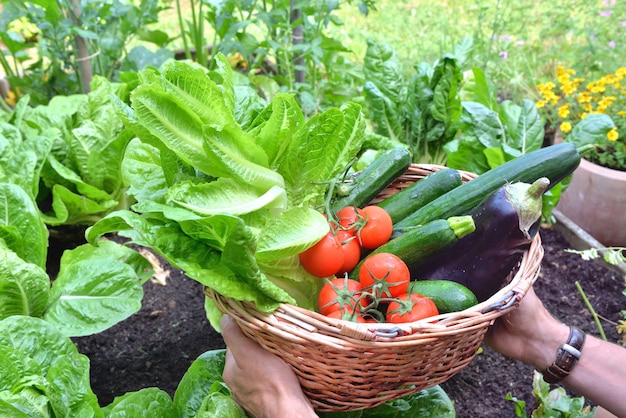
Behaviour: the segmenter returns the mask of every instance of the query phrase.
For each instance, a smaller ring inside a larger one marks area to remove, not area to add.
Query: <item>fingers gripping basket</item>
[[[446,314],[407,324],[377,324],[357,323],[325,317],[321,314],[283,303],[273,314],[258,311],[253,304],[226,298],[208,288],[207,295],[213,299],[219,309],[233,318],[248,337],[256,341],[267,350],[281,357],[293,368],[305,393],[317,411],[348,411],[370,408],[444,382],[464,368],[475,357],[489,327],[497,318],[514,309],[538,276],[543,252],[538,234],[516,269],[510,273],[510,283],[486,301],[464,311]],[[412,164],[406,172],[377,197],[381,199],[444,167],[440,166]],[[472,173],[462,173],[465,182],[474,177]]]

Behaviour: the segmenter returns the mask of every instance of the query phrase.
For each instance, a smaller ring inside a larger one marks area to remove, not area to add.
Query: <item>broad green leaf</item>
[[[164,257],[171,265],[184,271],[187,276],[215,290],[219,293],[237,300],[253,301],[260,310],[271,311],[277,308],[279,302],[294,303],[293,299],[279,287],[270,282],[258,269],[254,256],[255,240],[239,218],[233,217],[234,225],[227,231],[228,237],[223,238],[224,251],[220,253],[210,246],[184,233],[178,225],[158,222],[146,219],[135,213],[128,211],[118,211],[107,216],[86,231],[88,242],[94,243],[101,235],[114,231],[123,231],[122,234],[129,237],[137,244],[152,248],[158,254]]]
[[[235,216],[223,214],[196,219],[184,220],[179,220],[178,223],[184,233],[218,251],[223,251],[226,245],[228,238],[233,230],[239,227],[241,219]]]
[[[201,407],[204,400],[211,392],[214,387],[215,383],[223,383],[222,374],[224,368],[225,356],[225,349],[207,351],[200,355],[190,366],[180,381],[176,390],[174,398],[174,404],[180,417],[185,418],[190,418],[194,417]],[[223,386],[225,392],[229,392],[227,388]]]
[[[137,137],[129,142],[121,167],[124,181],[130,185],[127,193],[138,201],[149,200],[162,203],[165,203],[165,193],[167,189],[166,179],[161,166],[161,160],[158,149],[150,145],[142,143]]]
[[[239,183],[229,178],[220,178],[213,182],[193,184],[189,182],[178,183],[169,189],[167,195],[168,200],[200,215],[214,215],[219,214],[242,215],[258,210],[264,207],[282,209],[286,207],[286,197],[285,190],[276,186],[271,187],[266,193],[261,194],[254,188],[248,185]]]
[[[466,78],[461,91],[461,95],[462,101],[477,102],[492,110],[497,111],[498,107],[498,102],[497,93],[494,86],[487,78],[481,68],[474,67]]]
[[[258,119],[265,121],[249,133],[254,136],[256,142],[262,146],[269,160],[269,167],[275,168],[279,160],[287,148],[297,128],[304,123],[304,116],[293,95],[279,94],[272,101],[254,123],[259,123]]]
[[[282,177],[268,167],[267,157],[261,148],[234,123],[226,125],[205,125],[202,119],[202,115],[193,110],[179,97],[155,85],[142,85],[133,91],[133,106],[138,121],[153,135],[158,138],[184,161],[210,176],[219,177],[234,177],[265,192],[274,185],[283,186]]]
[[[261,270],[270,281],[288,293],[295,301],[296,305],[306,309],[313,310],[317,309],[316,302],[318,294],[325,282],[307,272],[302,266],[297,255],[294,255],[270,261],[259,261],[259,265]]]
[[[152,136],[159,139],[164,145],[176,153],[182,160],[211,176],[212,168],[206,158],[206,154],[203,149],[203,123],[201,118],[180,98],[153,84],[142,84],[131,92],[132,107],[136,121]]]
[[[518,150],[523,154],[536,150],[542,147],[543,143],[545,129],[544,124],[534,103],[528,99],[524,99],[517,119],[510,120],[517,125],[510,127],[510,139],[506,144]],[[504,123],[509,123],[506,119]]]
[[[319,413],[320,418],[407,418],[421,417],[428,418],[453,418],[457,415],[452,401],[441,387],[438,385],[410,395],[408,395],[402,398],[386,402],[380,406],[360,411],[346,412],[339,412]]]
[[[283,176],[287,185],[287,192],[290,204],[294,206],[307,204],[310,199],[311,206],[321,203],[320,198],[323,194],[326,187],[320,184],[328,181],[337,174],[335,164],[338,158],[343,155],[346,144],[346,139],[342,134],[344,127],[345,119],[342,111],[336,108],[332,108],[316,115],[300,128],[294,137],[279,167],[279,171]]]
[[[8,247],[25,261],[43,268],[46,262],[48,238],[48,231],[40,216],[39,210],[31,198],[24,189],[14,184],[0,183],[0,238],[4,239]]]
[[[220,392],[211,392],[204,400],[196,416],[198,418],[247,418],[248,416],[243,408],[236,403],[232,397],[232,396],[224,394]]]
[[[436,120],[444,123],[449,126],[453,124],[460,118],[461,112],[461,103],[458,94],[462,76],[454,58],[448,56],[444,56],[435,67],[431,82],[431,88],[433,91],[433,99],[431,107],[431,111],[432,117]]]
[[[85,182],[81,176],[68,167],[64,165],[51,154],[48,158],[48,164],[59,176],[75,187],[76,192],[90,199],[97,201],[104,201],[111,200],[111,196],[105,191]]]
[[[463,134],[463,141],[456,140],[446,144],[445,148],[447,155],[447,167],[464,170],[474,173],[479,174],[486,172],[491,168],[484,152],[485,147],[476,137],[470,134]]]
[[[483,146],[487,148],[494,147],[499,147],[505,137],[504,128],[496,112],[488,109],[484,105],[474,102],[465,102],[462,104],[463,108],[462,122],[468,127],[464,132],[464,137],[467,131],[473,133]]]
[[[578,148],[590,145],[606,143],[607,139],[607,133],[616,126],[609,116],[604,114],[590,114],[585,119],[581,120],[565,138],[565,141],[573,143]]]
[[[246,131],[250,128],[254,121],[263,111],[267,106],[267,102],[249,85],[235,85],[235,111],[234,116],[238,124]]]
[[[52,388],[47,394],[55,416],[82,417],[91,417],[101,415],[101,411],[97,398],[91,390],[90,385],[89,366],[91,361],[85,356],[80,355],[76,356],[61,356],[48,368],[47,379],[48,387]]]
[[[371,81],[367,81],[364,85],[363,90],[370,109],[370,117],[375,123],[375,129],[376,133],[386,136],[395,140],[404,141],[405,137],[404,129],[401,118],[403,112],[396,106],[396,100],[388,97]]]
[[[118,397],[109,405],[103,409],[108,418],[125,418],[129,417],[136,418],[170,418],[176,416],[176,411],[170,397],[167,393],[160,389],[153,387],[151,388],[145,388],[135,392],[130,392]]]
[[[44,221],[49,225],[74,224],[91,224],[98,220],[108,211],[116,207],[118,202],[110,198],[103,201],[95,201],[82,194],[75,193],[60,184],[56,184],[52,189],[52,206],[53,212],[43,215]]]
[[[4,417],[19,418],[49,418],[49,399],[36,387],[26,387],[16,393],[11,392],[10,390],[0,391],[0,416]]]
[[[141,308],[141,300],[143,296],[141,285],[132,267],[114,259],[99,256],[85,259],[62,266],[50,292],[49,305],[44,315],[44,319],[54,325],[59,331],[68,336],[84,336],[100,332],[127,318]]]
[[[363,418],[383,418],[387,417],[404,418],[414,417],[427,418],[454,418],[456,414],[452,401],[441,387],[437,385],[431,388],[404,397],[397,400],[388,402],[378,407],[370,409],[364,411]]]
[[[93,245],[98,245],[99,239],[106,234],[114,232],[120,232],[135,231],[134,237],[133,241],[137,244],[142,246],[149,247],[150,243],[146,240],[150,237],[150,232],[152,228],[160,224],[143,217],[137,213],[126,210],[121,210],[109,214],[87,229],[85,235],[88,242]],[[143,234],[147,235],[145,239]]]
[[[199,119],[202,124],[226,125],[235,123],[234,114],[234,92],[231,84],[232,75],[222,71],[223,77],[217,82],[210,78],[204,68],[191,66],[185,62],[175,61],[169,61],[162,70],[162,78],[164,90],[180,98]],[[216,59],[215,63],[221,63],[221,59]],[[221,84],[224,81],[226,85]]]
[[[0,239],[0,320],[13,315],[41,316],[46,307],[50,285],[50,279],[47,274],[41,267],[25,261],[14,252],[5,247]]]
[[[273,186],[284,187],[285,183],[283,177],[275,171],[270,169],[266,154],[260,146],[237,126],[228,125],[223,127],[205,126],[204,133],[204,148],[207,158],[213,168],[212,172],[208,174],[218,177],[232,177],[245,184],[249,184],[264,193]]]
[[[344,117],[340,137],[342,141],[339,146],[339,152],[331,158],[335,161],[330,177],[335,177],[345,171],[346,167],[350,166],[353,162],[354,158],[358,155],[362,148],[364,141],[364,134],[366,126],[365,120],[361,106],[353,102],[344,103],[340,108]]]
[[[104,238],[98,241],[97,246],[88,244],[81,245],[73,249],[64,251],[60,263],[61,269],[85,259],[89,259],[99,257],[112,261],[120,262],[132,267],[137,277],[142,284],[149,279],[153,274],[152,264],[138,252],[126,246]]]
[[[270,220],[259,234],[258,245],[256,252],[256,258],[261,261],[267,261],[298,254],[303,251],[312,246],[328,233],[329,229],[328,222],[320,212],[309,208],[294,207]]]
[[[397,57],[393,48],[387,43],[381,43],[368,39],[363,71],[365,76],[368,81],[373,82],[383,95],[390,99],[397,99],[404,96],[404,81],[402,64]]]
[[[13,316],[0,321],[0,353],[11,353],[11,364],[19,366],[8,368],[0,367],[0,388],[11,388],[10,395],[5,391],[0,391],[0,403],[4,402],[22,406],[29,405],[29,416],[41,416],[38,411],[42,411],[44,401],[46,413],[56,416],[88,417],[103,418],[104,416],[97,402],[97,398],[90,388],[89,379],[89,361],[87,357],[79,353],[71,340],[63,335],[52,325],[38,318],[22,316]],[[47,398],[42,400],[41,395]]]

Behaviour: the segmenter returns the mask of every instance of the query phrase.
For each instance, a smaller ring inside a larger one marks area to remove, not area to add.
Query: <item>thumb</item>
[[[254,343],[248,339],[242,332],[237,323],[228,315],[223,315],[220,321],[221,332],[225,343],[237,358],[237,353],[243,350],[249,349],[249,346]]]

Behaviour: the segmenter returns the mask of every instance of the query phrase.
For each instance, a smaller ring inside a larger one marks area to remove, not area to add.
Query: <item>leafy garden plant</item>
[[[560,387],[551,390],[549,384],[544,382],[541,374],[535,370],[533,380],[533,394],[536,400],[536,404],[531,411],[527,411],[526,403],[508,394],[506,399],[515,403],[515,413],[517,417],[524,418],[529,417],[533,418],[546,417],[567,417],[590,418],[594,416],[596,409],[585,405],[585,401],[584,397],[575,397],[568,395],[564,388]]]
[[[198,62],[204,65],[207,61],[205,49],[209,46],[214,54],[222,53],[230,58],[234,66],[249,76],[249,80],[269,101],[278,92],[295,93],[305,115],[309,116],[326,107],[340,104],[358,95],[358,82],[361,78],[360,68],[349,58],[350,51],[338,39],[331,36],[329,30],[330,26],[341,26],[342,22],[337,13],[343,5],[352,4],[355,0],[313,1],[297,0],[245,1],[228,0],[220,2],[192,2],[197,8],[185,27],[181,22],[183,40],[189,39],[196,49]],[[203,14],[215,35],[210,46],[203,45]],[[375,0],[358,0],[357,5],[360,13],[366,15],[375,7]],[[190,59],[189,47],[185,46],[186,54]]]
[[[94,0],[27,1],[3,0],[0,12],[0,37],[3,47],[0,51],[0,65],[6,75],[15,96],[30,95],[32,104],[46,104],[54,96],[88,92],[92,77],[98,75],[111,79],[118,79],[119,71],[135,71],[149,65],[159,65],[166,59],[173,57],[173,53],[164,48],[171,40],[164,31],[149,29],[149,25],[158,22],[158,15],[162,10],[158,0],[143,0],[136,2],[113,0],[105,2]],[[145,45],[156,47],[151,49]]]
[[[47,105],[31,106],[30,96],[24,96],[10,113],[0,113],[0,178],[21,185],[37,203],[47,225],[90,225],[112,210],[128,206],[126,191],[121,175],[121,159],[131,135],[115,112],[110,99],[112,92],[110,84],[104,82],[104,78],[98,76],[93,79],[90,93],[54,97]]]
[[[605,167],[623,171],[626,171],[626,67],[621,67],[613,73],[591,80],[576,76],[576,70],[559,66],[556,72],[556,80],[538,84],[542,98],[536,103],[551,124],[557,127],[565,140],[581,145],[595,145],[584,156],[587,160]],[[604,118],[596,117],[604,114]]]

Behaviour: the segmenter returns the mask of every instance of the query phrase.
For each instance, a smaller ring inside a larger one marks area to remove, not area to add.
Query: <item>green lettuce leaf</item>
[[[11,358],[10,367],[0,367],[0,410],[7,409],[7,404],[14,406],[31,416],[67,416],[103,418],[104,415],[90,386],[89,377],[89,361],[87,357],[79,353],[71,340],[62,334],[52,325],[38,318],[22,316],[13,316],[0,321],[0,354],[4,359]],[[45,410],[47,415],[40,415]]]
[[[264,208],[270,208],[285,209],[287,202],[287,197],[284,189],[273,185],[267,192],[260,194],[257,189],[249,185],[237,182],[230,178],[220,178],[216,181],[205,183],[199,183],[181,182],[171,187],[168,191],[167,196],[168,200],[200,215],[212,215],[226,213],[233,215],[243,215]]]
[[[38,209],[32,199],[24,189],[16,184],[0,183],[0,238],[5,242],[7,247],[13,251],[26,262],[45,268],[48,240],[48,230],[41,217]]]
[[[25,261],[14,252],[7,248],[2,240],[0,240],[0,320],[15,315],[41,316],[46,308],[50,284],[50,279],[45,271],[41,267]]]
[[[115,398],[111,404],[102,409],[107,418],[124,418],[128,417],[139,418],[167,418],[174,417],[176,413],[172,400],[168,394],[162,390],[153,387],[151,388],[145,388],[135,392],[130,392]]]
[[[96,253],[90,257],[71,255],[62,261],[59,273],[50,291],[48,306],[42,318],[53,325],[66,336],[84,336],[100,332],[125,319],[140,309],[143,291],[135,271],[131,265],[116,259],[115,254],[108,256],[105,250],[117,244],[110,243],[104,245],[100,255]],[[80,248],[76,250],[84,255],[85,251]]]

